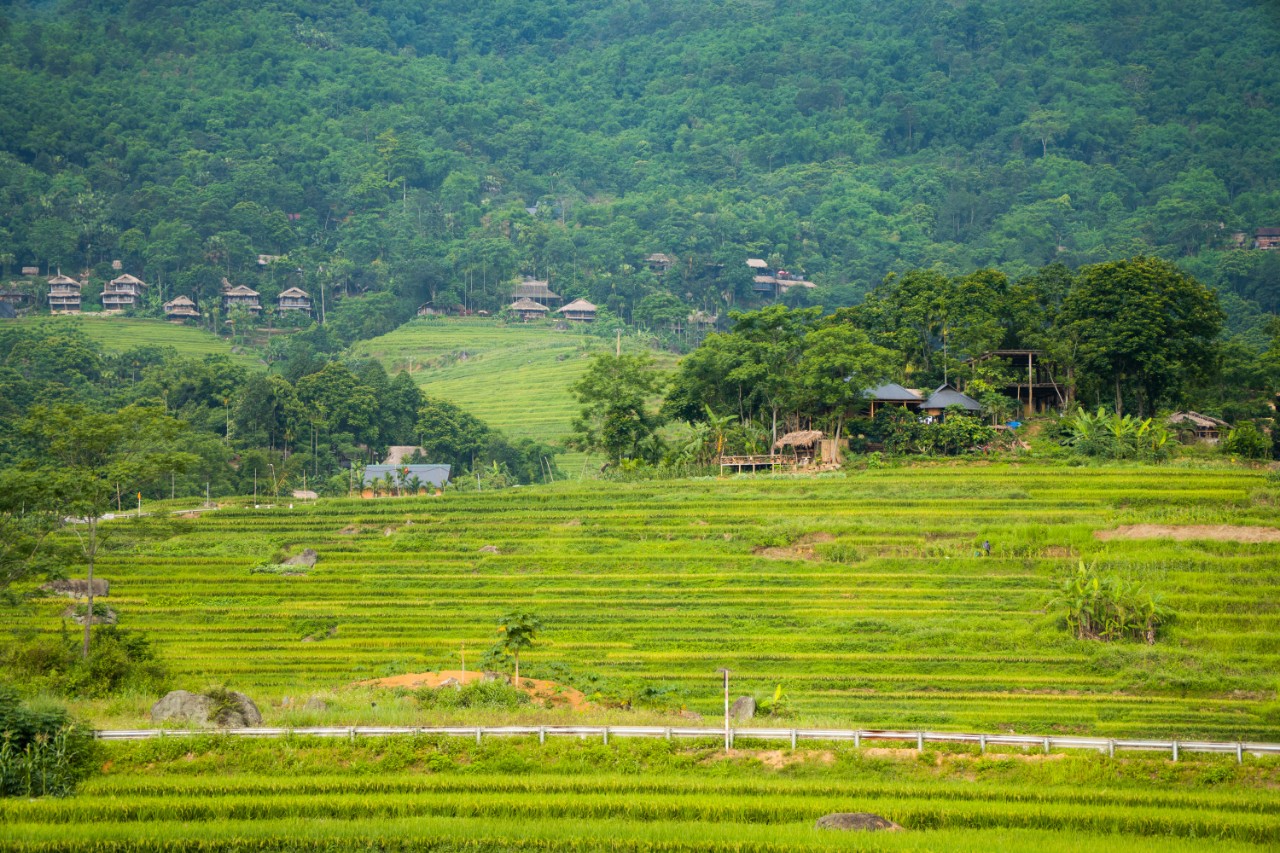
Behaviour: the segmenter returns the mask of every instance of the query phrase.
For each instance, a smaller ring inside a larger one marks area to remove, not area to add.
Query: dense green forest
[[[1142,254],[1172,258],[1204,282],[1246,300],[1228,318],[1280,308],[1280,252],[1228,249],[1232,234],[1280,224],[1280,78],[1275,75],[1280,15],[1264,0],[1108,0],[839,2],[508,0],[478,4],[443,0],[226,0],[192,3],[157,0],[66,0],[7,4],[0,16],[0,253],[6,267],[91,268],[104,280],[114,259],[154,284],[151,300],[186,292],[212,309],[222,276],[250,283],[268,300],[292,283],[337,299],[382,290],[382,321],[403,319],[420,303],[491,310],[507,302],[508,283],[521,273],[546,278],[568,297],[585,296],[625,320],[652,325],[681,311],[757,305],[745,256],[804,273],[820,287],[786,294],[792,304],[850,305],[888,272],[930,267],[950,276],[992,266],[1016,278],[1054,261],[1073,267]],[[664,278],[645,270],[639,259],[656,251],[678,260]],[[258,254],[288,256],[260,268]]]

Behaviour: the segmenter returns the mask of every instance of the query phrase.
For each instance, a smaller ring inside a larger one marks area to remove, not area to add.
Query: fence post
[[[479,745],[481,744],[482,734],[482,727],[478,726],[477,725],[475,733],[476,744]]]
[[[540,744],[545,744],[546,738],[546,733],[545,726],[539,726],[539,740]]]
[[[356,738],[355,726],[349,728],[349,736],[350,742],[354,743]]]
[[[794,750],[797,748],[797,730],[793,728],[790,733],[791,749]]]
[[[606,746],[609,742],[609,727],[604,725],[603,730],[603,742]]]
[[[1114,758],[1115,746],[1114,740],[1109,739],[1107,746],[1107,753],[1109,758]]]
[[[736,737],[736,730],[731,728],[728,733],[728,745],[730,749],[733,748]]]
[[[986,747],[986,738],[985,734],[980,734],[979,737],[980,752],[985,755]]]
[[[1241,742],[1237,742],[1236,747],[1236,758],[1238,764],[1242,764],[1243,760],[1243,750]]]
[[[919,752],[923,752],[924,748],[924,736],[923,732],[917,732],[917,748]]]
[[[861,748],[861,737],[862,731],[858,730],[854,732],[854,742],[855,748]]]
[[[1046,736],[1043,740],[1043,750],[1044,754],[1050,754],[1050,738]]]
[[[1179,758],[1179,744],[1177,740],[1172,740],[1172,761],[1177,762]]]
[[[666,741],[672,741],[672,731],[671,727],[666,727],[664,732]]]

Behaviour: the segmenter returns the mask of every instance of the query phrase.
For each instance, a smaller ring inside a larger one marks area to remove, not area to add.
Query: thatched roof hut
[[[820,430],[802,430],[788,433],[779,438],[772,447],[776,451],[787,447],[798,448],[814,448],[827,436]]]
[[[1211,443],[1219,440],[1222,432],[1230,429],[1230,424],[1220,419],[1192,411],[1180,411],[1172,414],[1166,420],[1166,424],[1181,433],[1193,435],[1195,439]]]

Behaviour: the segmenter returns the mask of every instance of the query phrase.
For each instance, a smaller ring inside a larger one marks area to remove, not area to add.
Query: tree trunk
[[[1123,401],[1122,399],[1120,377],[1117,373],[1114,378],[1115,398],[1115,412],[1117,416],[1121,416],[1123,413]]]
[[[518,690],[519,686],[519,656],[517,651],[514,656],[514,685]]]
[[[87,610],[84,627],[82,651],[82,657],[87,660],[90,655],[91,629],[93,623],[94,603],[94,561],[96,554],[96,537],[97,517],[89,519],[89,532],[87,545],[85,552],[87,559]]]

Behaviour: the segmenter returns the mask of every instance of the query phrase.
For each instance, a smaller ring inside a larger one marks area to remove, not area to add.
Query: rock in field
[[[165,695],[150,709],[153,722],[188,722],[202,725],[211,722],[222,728],[240,728],[258,726],[262,721],[261,714],[255,703],[247,696],[236,691],[227,691],[216,698],[183,690],[175,690]]]
[[[51,581],[42,585],[40,589],[45,592],[77,598],[83,598],[88,594],[89,582],[85,579],[65,579]],[[101,578],[95,578],[93,582],[93,592],[96,597],[103,597],[109,595],[109,581]]]
[[[821,817],[816,821],[815,828],[824,829],[862,831],[902,831],[901,826],[880,816],[868,813],[833,813]]]
[[[318,554],[314,549],[306,548],[302,552],[283,561],[282,565],[291,566],[304,566],[308,568],[314,567],[318,558]]]
[[[729,710],[729,714],[731,719],[740,721],[752,719],[756,711],[756,703],[753,697],[747,696],[742,696],[734,701]]]
[[[167,694],[152,706],[151,715],[153,722],[174,721],[172,722],[190,722],[202,724],[207,722],[212,703],[209,697],[182,690],[175,690]]]

